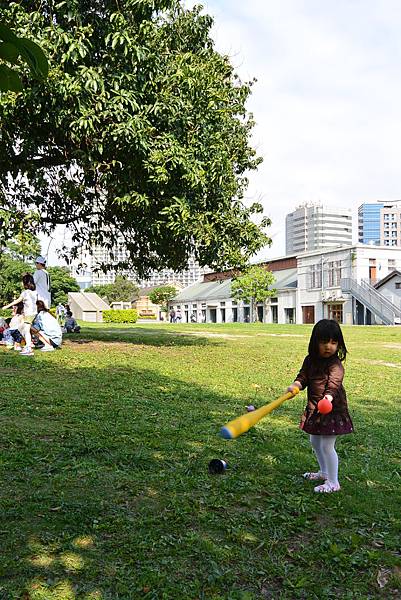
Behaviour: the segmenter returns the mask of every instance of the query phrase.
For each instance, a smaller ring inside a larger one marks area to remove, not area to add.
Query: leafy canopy
[[[275,295],[277,291],[271,287],[275,281],[273,273],[265,268],[260,266],[251,266],[244,274],[239,276],[232,281],[231,292],[232,297],[238,300],[243,300],[247,302],[253,301],[254,303],[259,302],[264,302],[267,298]]]
[[[66,224],[71,229],[75,246],[73,254],[96,243],[112,250],[121,238],[130,253],[129,261],[120,261],[117,254],[111,266],[117,269],[134,269],[141,278],[154,269],[165,267],[177,270],[184,268],[192,252],[200,264],[220,268],[244,265],[250,256],[270,241],[264,232],[270,221],[261,217],[261,204],[245,205],[243,199],[248,182],[246,174],[261,162],[248,142],[254,119],[244,108],[253,84],[239,81],[228,58],[216,52],[210,34],[212,19],[198,7],[187,11],[179,0],[27,0],[23,2],[0,1],[4,23],[12,27],[18,36],[30,35],[43,49],[50,62],[49,76],[17,94],[0,94],[0,232],[13,232],[23,223],[26,230],[51,232],[57,224]]]
[[[91,286],[84,291],[89,292],[95,292],[101,297],[106,299],[108,303],[121,301],[130,302],[138,295],[139,288],[136,284],[121,275],[117,275],[114,282],[110,284]]]
[[[152,303],[156,305],[162,306],[165,311],[168,312],[168,304],[177,294],[177,289],[173,286],[165,285],[167,286],[162,286],[154,288],[149,294],[149,298]]]
[[[48,63],[45,55],[42,49],[35,43],[29,39],[16,36],[11,29],[2,23],[0,23],[0,92],[21,92],[24,86],[19,73],[16,69],[8,65],[17,65],[23,60],[28,67],[31,75],[40,81],[48,76]]]

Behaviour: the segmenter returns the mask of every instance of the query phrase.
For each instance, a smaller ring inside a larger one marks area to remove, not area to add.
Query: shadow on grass
[[[145,369],[122,367],[94,367],[71,368],[49,362],[35,363],[7,354],[5,362],[10,371],[5,382],[7,393],[0,413],[1,429],[2,485],[0,491],[2,523],[0,530],[2,544],[0,591],[1,599],[46,600],[106,600],[141,598],[192,599],[200,597],[225,599],[272,597],[293,598],[293,591],[304,576],[306,560],[311,573],[312,591],[326,560],[314,554],[320,531],[313,532],[314,514],[324,513],[326,520],[326,539],[339,536],[338,514],[355,504],[357,491],[344,509],[342,498],[312,498],[309,487],[294,485],[293,471],[299,472],[310,455],[306,437],[301,437],[289,418],[280,417],[261,430],[254,430],[236,442],[227,442],[216,436],[221,425],[233,415],[234,398]],[[207,466],[210,458],[224,457],[230,467],[222,477],[208,475]],[[325,579],[327,589],[338,584],[345,565],[334,561]],[[294,548],[294,539],[299,541],[299,551]],[[352,588],[353,570],[348,574]],[[304,540],[305,528],[312,529]],[[291,539],[291,555],[286,553]],[[375,505],[365,509],[374,513]],[[348,448],[355,442],[349,437]]]
[[[170,331],[153,327],[145,328],[134,327],[120,328],[98,328],[82,327],[80,334],[65,334],[64,340],[74,343],[84,343],[88,341],[101,341],[127,343],[156,346],[191,346],[220,345],[225,344],[223,340],[213,340],[199,333],[187,333],[174,331]]]

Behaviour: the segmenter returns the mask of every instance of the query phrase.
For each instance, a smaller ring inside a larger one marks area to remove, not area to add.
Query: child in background
[[[66,319],[64,325],[67,334],[68,333],[79,333],[80,331],[80,327],[77,323],[71,312],[67,312],[66,315]]]
[[[344,369],[342,363],[346,357],[347,351],[340,326],[335,320],[323,319],[314,325],[309,344],[308,354],[303,363],[302,367],[295,380],[287,389],[292,392],[296,386],[300,389],[308,388],[307,398],[308,402],[301,420],[300,428],[310,435],[310,441],[316,455],[320,468],[318,472],[309,472],[304,474],[304,478],[311,481],[324,480],[324,483],[315,487],[314,491],[320,493],[332,493],[340,490],[340,485],[338,479],[338,458],[335,448],[337,436],[353,432],[353,424],[348,411],[346,394],[343,385]],[[321,414],[318,410],[318,402],[324,398],[332,403],[332,410],[327,414]]]
[[[37,295],[34,280],[32,275],[27,273],[22,277],[22,282],[24,289],[18,299],[17,299],[2,308],[5,309],[18,305],[21,301],[23,304],[23,322],[19,329],[20,332],[25,339],[25,348],[21,352],[21,356],[33,356],[30,328],[36,312],[36,305]]]
[[[23,327],[23,303],[21,302],[12,308],[13,315],[8,325],[8,329],[5,331],[3,339],[7,348],[13,348],[18,351],[22,350],[21,344],[22,336],[19,330],[22,325]]]

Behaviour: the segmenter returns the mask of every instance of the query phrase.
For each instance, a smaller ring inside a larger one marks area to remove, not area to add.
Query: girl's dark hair
[[[36,303],[37,308],[38,312],[44,311],[48,312],[48,310],[43,300],[37,300]]]
[[[25,289],[30,289],[31,291],[35,291],[36,289],[35,283],[32,275],[28,273],[22,276],[22,282]]]
[[[308,350],[309,354],[312,359],[316,359],[320,358],[319,351],[319,342],[324,342],[330,340],[332,340],[338,343],[338,347],[337,354],[340,360],[345,361],[347,350],[341,329],[337,321],[328,319],[322,319],[315,324],[310,339]]]

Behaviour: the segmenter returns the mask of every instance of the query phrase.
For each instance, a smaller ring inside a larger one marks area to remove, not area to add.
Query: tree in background
[[[176,271],[184,269],[192,253],[202,266],[221,268],[244,265],[249,257],[270,241],[264,232],[270,221],[262,216],[262,206],[257,203],[247,207],[243,202],[248,172],[257,168],[260,160],[248,142],[254,121],[245,107],[253,82],[241,82],[227,57],[216,52],[211,35],[212,17],[201,13],[200,7],[187,10],[179,0],[106,0],[55,2],[51,0],[0,1],[3,22],[19,35],[30,34],[50,58],[49,78],[34,83],[19,94],[0,95],[0,235],[18,231],[22,221],[34,231],[51,232],[57,224],[66,224],[71,230],[76,250],[98,244],[114,251],[116,240],[123,239],[130,256],[125,263],[113,258],[113,268],[134,269],[139,277],[166,266]]]
[[[113,302],[130,302],[138,295],[139,288],[136,284],[121,275],[117,275],[113,283],[109,284],[94,286],[85,289],[84,291],[97,293],[100,297],[104,298],[109,304]]]
[[[21,231],[0,250],[0,305],[7,304],[20,294],[22,290],[21,281],[24,274],[28,272],[33,272],[33,264],[34,258],[40,254],[40,243],[38,238],[27,233],[28,232]]]
[[[251,320],[253,323],[256,319],[256,304],[259,302],[265,302],[267,298],[276,295],[276,290],[271,288],[275,281],[273,273],[265,268],[260,266],[255,265],[248,268],[246,272],[233,280],[231,287],[231,296],[235,299],[251,303]]]
[[[54,306],[59,303],[66,304],[68,301],[68,292],[73,292],[80,291],[79,284],[70,274],[66,267],[48,267],[47,270],[50,276],[52,305]]]
[[[164,312],[168,313],[168,305],[171,300],[177,295],[177,290],[174,286],[170,286],[166,285],[167,286],[162,286],[154,288],[149,294],[149,298],[152,303],[161,307]]]

